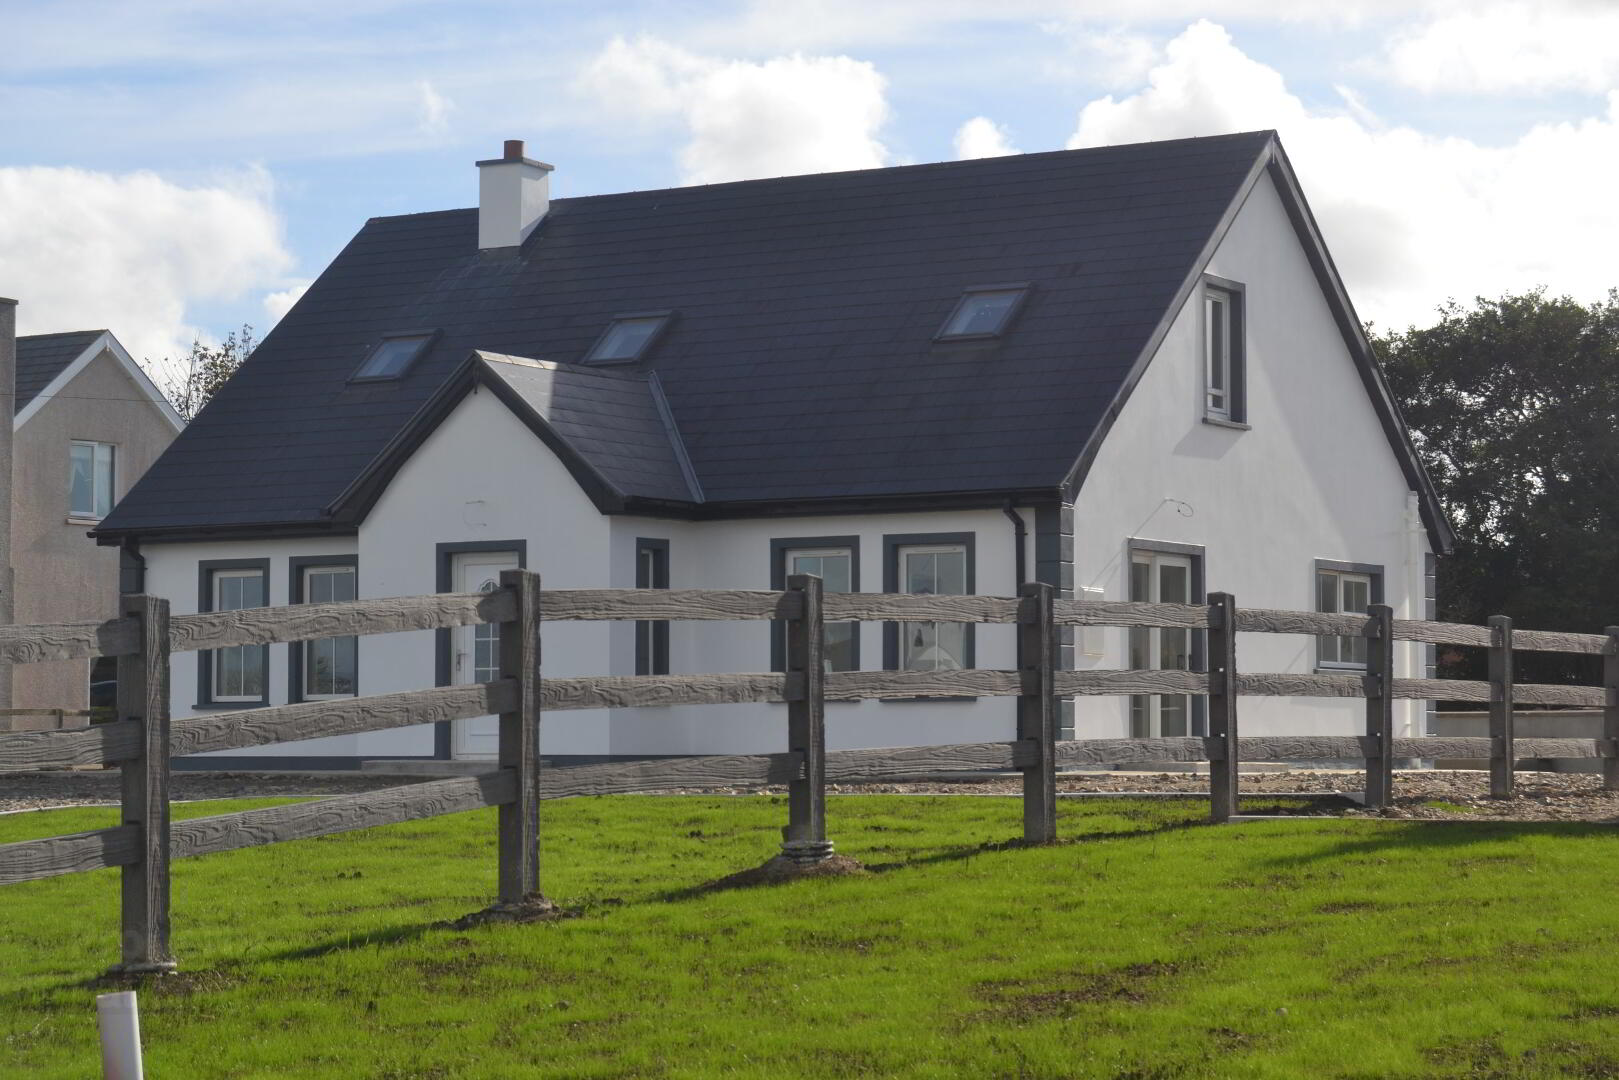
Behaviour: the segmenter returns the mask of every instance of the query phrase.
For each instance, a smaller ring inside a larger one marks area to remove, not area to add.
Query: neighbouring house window
[[[670,669],[669,650],[669,622],[665,620],[640,620],[635,623],[636,643],[636,675],[667,675]],[[670,588],[669,573],[669,541],[660,539],[638,539],[637,544],[636,588],[645,589],[666,589]]]
[[[1356,614],[1368,612],[1371,604],[1381,602],[1382,570],[1377,566],[1319,561],[1316,568],[1316,605],[1319,612],[1331,614]],[[1317,658],[1319,667],[1363,669],[1367,666],[1367,640],[1361,636],[1322,635],[1317,638]]]
[[[434,335],[429,333],[406,335],[394,335],[383,338],[373,349],[354,374],[351,381],[381,381],[398,379],[408,372]]]
[[[670,312],[650,312],[617,316],[588,353],[585,361],[594,363],[611,362],[630,362],[641,359],[651,348],[669,320]]]
[[[105,517],[111,510],[113,502],[115,449],[113,445],[99,442],[73,441],[71,445],[70,492],[70,512],[73,516],[99,518]]]
[[[1204,285],[1204,339],[1205,415],[1213,419],[1240,422],[1245,420],[1244,386],[1245,369],[1243,290],[1234,283]]]
[[[924,595],[968,595],[974,590],[971,534],[938,535],[938,536],[885,537],[889,561],[885,576],[889,584],[887,591]],[[973,664],[973,636],[971,624],[951,622],[891,624],[887,659],[890,667],[905,670],[936,670],[970,668]]]
[[[939,340],[996,337],[1005,331],[1027,295],[1028,288],[1026,284],[977,287],[968,289],[953,310],[936,336]]]
[[[1130,542],[1129,599],[1133,602],[1189,604],[1202,602],[1202,551],[1196,546],[1134,540]],[[1130,700],[1130,734],[1138,738],[1181,737],[1202,734],[1201,700],[1187,694],[1133,694]],[[1195,670],[1201,666],[1201,637],[1190,629],[1165,627],[1132,627],[1128,629],[1129,667],[1136,670]]]
[[[202,684],[201,704],[262,703],[267,701],[268,645],[243,645],[216,649],[202,654],[201,668]],[[266,559],[239,563],[202,563],[203,586],[200,610],[221,612],[260,607],[267,605],[268,564]]]
[[[292,644],[292,690],[296,700],[314,700],[357,695],[357,636],[341,636]],[[357,600],[357,565],[353,556],[327,560],[303,558],[293,560],[291,579],[293,583],[292,603],[331,603]]]

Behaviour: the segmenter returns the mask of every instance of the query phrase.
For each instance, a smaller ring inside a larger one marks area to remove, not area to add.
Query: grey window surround
[[[635,674],[640,675],[655,675],[668,674],[670,670],[670,623],[666,620],[638,620],[635,624]],[[668,589],[670,585],[670,540],[658,538],[637,538],[635,542],[636,589]],[[642,554],[649,551],[655,554],[649,580],[643,572]],[[644,635],[648,628],[651,634]]]
[[[1207,403],[1207,357],[1205,350],[1200,367],[1204,384],[1201,410],[1205,421],[1218,426],[1228,426],[1237,430],[1249,430],[1247,403],[1248,376],[1247,371],[1247,330],[1249,318],[1245,284],[1208,274],[1203,274],[1199,291],[1199,333],[1200,350],[1207,349],[1208,334],[1206,308],[1203,299],[1211,289],[1226,293],[1230,299],[1231,338],[1234,344],[1228,362],[1227,413],[1223,416],[1209,413]]]
[[[651,354],[668,330],[677,313],[672,309],[616,313],[611,316],[607,325],[583,355],[581,362],[594,366],[628,365],[641,362]],[[659,323],[630,357],[595,358],[594,354],[606,341],[619,322],[659,318]]]
[[[408,376],[432,348],[441,332],[435,328],[417,328],[419,329],[391,331],[380,334],[347,381],[349,385],[366,385],[396,383]],[[369,376],[359,374],[382,347],[389,341],[420,338],[421,343],[408,362],[395,374]]]
[[[1034,283],[1027,281],[968,286],[964,289],[934,336],[934,341],[943,343],[952,342],[986,341],[1004,337],[1012,328],[1026,306]],[[1013,292],[1018,293],[997,329],[990,332],[959,334],[948,334],[946,330],[972,295],[990,292]]]
[[[965,547],[966,595],[973,595],[976,589],[976,532],[951,532],[945,533],[885,534],[883,538],[883,564],[884,592],[899,593],[899,549],[910,546],[956,544]],[[900,622],[884,623],[884,670],[900,670]],[[976,625],[965,622],[964,668],[976,667]],[[889,703],[977,701],[976,695],[944,695],[940,696],[924,696],[906,699],[880,699]]]
[[[858,535],[772,538],[770,542],[770,589],[781,590],[786,588],[786,556],[789,551],[800,549],[825,548],[848,548],[850,552],[850,591],[860,591],[860,539]],[[777,619],[772,629],[771,646],[771,670],[777,672],[785,671],[786,623]],[[856,670],[860,670],[860,652],[861,622],[853,622],[852,635],[852,648],[857,664]]]
[[[270,645],[261,645],[264,676],[264,693],[258,701],[214,702],[212,684],[213,650],[197,651],[197,694],[194,710],[234,711],[269,706]],[[199,583],[198,612],[213,612],[213,585],[215,572],[229,570],[257,570],[262,574],[266,606],[271,598],[271,560],[267,558],[250,559],[198,560]]]
[[[435,545],[435,575],[436,591],[442,593],[453,591],[453,555],[465,553],[510,551],[516,554],[519,568],[527,568],[527,539],[485,541],[442,542]],[[452,685],[452,631],[446,627],[435,630],[435,686]],[[435,722],[435,738],[434,759],[447,760],[452,757],[452,738],[451,721]]]
[[[315,566],[350,567],[356,571],[356,594],[358,598],[358,554],[328,556],[296,556],[288,558],[288,603],[294,605],[305,603],[303,573],[306,568]],[[304,702],[302,678],[306,642],[294,642],[288,644],[288,703]],[[357,649],[355,679],[356,687],[355,696],[359,695],[359,666]]]
[[[1386,569],[1384,565],[1335,560],[1315,559],[1311,582],[1312,608],[1320,605],[1316,595],[1317,579],[1320,572],[1363,575],[1370,579],[1369,594],[1371,604],[1385,604],[1385,579]],[[1315,653],[1314,669],[1317,673],[1334,674],[1364,671],[1367,665],[1350,662],[1321,660],[1319,635]]]
[[[1191,584],[1192,604],[1203,604],[1207,602],[1206,581],[1206,548],[1202,545],[1137,538],[1128,538],[1126,556],[1127,564],[1134,552],[1141,551],[1185,556],[1191,559]],[[1206,631],[1192,631],[1190,669],[1197,672],[1207,672]],[[1193,736],[1207,735],[1207,699],[1200,695],[1193,695],[1191,703],[1191,723]]]

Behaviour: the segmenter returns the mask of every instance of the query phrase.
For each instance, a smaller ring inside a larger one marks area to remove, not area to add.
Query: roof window
[[[383,338],[371,352],[352,377],[351,381],[375,381],[394,380],[402,377],[416,361],[434,335],[430,333],[418,333],[406,335],[392,335]]]
[[[972,287],[967,289],[937,335],[937,340],[978,339],[996,337],[1005,331],[1024,300],[1030,287],[1025,283]]]
[[[586,363],[624,363],[637,361],[646,355],[662,332],[672,313],[668,311],[635,313],[616,316],[586,356]]]

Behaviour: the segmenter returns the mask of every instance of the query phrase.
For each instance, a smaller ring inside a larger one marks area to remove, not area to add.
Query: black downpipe
[[[1015,509],[1015,501],[1009,498],[1003,506],[1003,511],[1013,524],[1015,559],[1015,585],[1018,590],[1027,582],[1026,545],[1027,530],[1025,521]]]

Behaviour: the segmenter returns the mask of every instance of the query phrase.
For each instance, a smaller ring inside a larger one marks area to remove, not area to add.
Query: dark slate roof
[[[89,330],[39,335],[20,336],[16,340],[16,387],[15,410],[19,411],[26,406],[57,376],[104,334],[105,330]]]
[[[616,313],[669,309],[678,313],[648,361],[658,375],[709,511],[755,502],[1059,489],[1245,182],[1272,146],[1270,132],[557,200],[516,259],[479,255],[475,209],[371,219],[103,525],[100,533],[271,525],[294,529],[330,523],[329,509],[475,349],[575,365]],[[1030,281],[1034,288],[1012,331],[991,344],[935,343],[932,338],[966,286]],[[428,328],[440,331],[427,354],[398,383],[349,384],[348,378],[382,334]],[[673,479],[662,461],[619,472],[632,495],[669,491]],[[584,432],[597,421],[581,412],[572,439],[613,443],[620,435]]]

